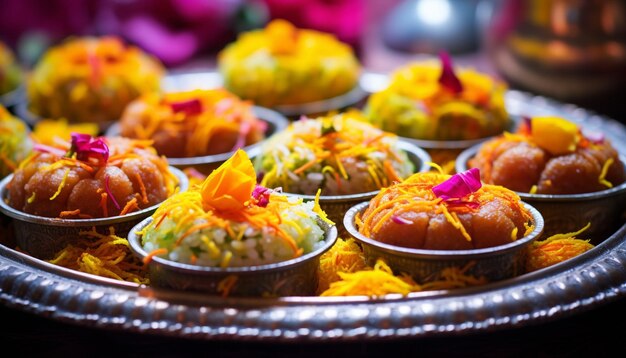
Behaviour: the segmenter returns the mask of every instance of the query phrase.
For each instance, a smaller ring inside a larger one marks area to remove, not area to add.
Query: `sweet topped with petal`
[[[153,221],[141,231],[143,248],[152,256],[157,255],[174,261],[199,265],[220,267],[251,266],[284,261],[312,251],[323,243],[324,233],[319,221],[328,219],[316,203],[288,197],[279,192],[256,185],[256,175],[251,161],[244,150],[237,150],[234,155],[209,175],[201,185],[193,186],[187,191],[176,194],[164,202],[152,216]]]
[[[73,132],[71,142],[57,141],[54,145],[36,144],[30,156],[21,163],[8,186],[8,204],[16,209],[30,214],[47,217],[73,219],[99,218],[122,215],[158,204],[174,193],[179,185],[178,179],[169,169],[166,159],[158,156],[148,142],[143,142],[120,137],[94,138],[89,135]]]
[[[517,194],[503,187],[480,183],[478,170],[474,169],[451,176],[432,172],[415,174],[403,181],[382,189],[380,193],[370,201],[369,205],[356,222],[359,232],[374,240],[397,246],[419,249],[450,250],[465,250],[497,246],[512,242],[528,234],[533,228],[531,213],[524,206]]]
[[[448,54],[444,52],[440,54],[439,61],[413,62],[397,69],[392,73],[389,87],[371,95],[366,103],[364,111],[369,121],[378,127],[405,137],[426,140],[468,140],[482,138],[502,133],[508,126],[509,120],[504,101],[504,95],[507,88],[506,84],[488,75],[469,68],[455,68]]]
[[[102,125],[119,119],[126,105],[141,94],[160,91],[161,80],[165,72],[163,65],[155,58],[133,46],[126,45],[121,39],[111,36],[102,37],[73,37],[49,49],[35,66],[27,87],[30,110],[39,117],[49,119],[65,119],[71,122],[94,122]]]
[[[277,19],[272,21],[263,29],[246,32],[240,35],[237,40],[224,48],[219,55],[218,60],[219,70],[223,76],[226,88],[243,98],[251,100],[258,105],[269,107],[300,104],[322,100],[343,94],[354,88],[357,84],[361,66],[351,47],[339,41],[334,35],[307,29],[299,29],[285,20]]]
[[[161,94],[153,93],[142,96],[129,104],[120,120],[120,134],[131,138],[152,140],[159,154],[172,158],[184,158],[217,154],[229,152],[258,142],[265,138],[267,123],[254,114],[252,104],[223,89],[213,89],[211,90],[196,90]]]
[[[611,141],[600,133],[588,132],[561,117],[547,116],[529,118],[521,124],[516,133],[506,133],[482,144],[474,157],[469,159],[467,166],[480,169],[482,180],[487,183],[501,185],[518,192],[544,194],[574,194],[601,191],[623,183],[626,179],[625,167]]]
[[[284,131],[276,134],[263,145],[255,163],[261,178],[261,185],[272,188],[280,187],[285,192],[299,194],[315,195],[320,188],[322,195],[339,195],[371,192],[407,177],[416,170],[405,152],[400,149],[397,136],[379,129],[366,122],[360,111],[353,110],[338,114],[311,118],[304,117],[293,123]]]

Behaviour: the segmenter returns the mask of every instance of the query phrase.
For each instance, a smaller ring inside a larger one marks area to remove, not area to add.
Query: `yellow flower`
[[[201,186],[201,193],[205,210],[207,206],[215,210],[222,211],[234,211],[243,209],[250,199],[256,184],[256,174],[253,165],[245,151],[239,149],[236,153],[208,176]]]
[[[531,132],[532,140],[539,146],[554,155],[567,154],[575,151],[579,140],[578,129],[577,125],[559,117],[532,117]]]

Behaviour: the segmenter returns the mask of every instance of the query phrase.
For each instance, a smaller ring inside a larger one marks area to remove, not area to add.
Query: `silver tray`
[[[98,277],[54,266],[0,245],[0,304],[54,320],[88,327],[155,335],[203,340],[236,340],[274,342],[305,342],[384,341],[413,337],[432,337],[494,331],[557,320],[587,311],[626,296],[626,224],[595,248],[575,258],[554,266],[510,279],[478,287],[446,291],[418,292],[407,296],[391,295],[378,299],[363,297],[288,297],[274,299],[260,298],[222,298],[178,291],[167,291]],[[580,124],[604,130],[621,152],[625,151],[626,127],[613,120],[576,107],[520,92],[512,91],[507,94],[507,104],[514,114],[555,114],[564,115]]]

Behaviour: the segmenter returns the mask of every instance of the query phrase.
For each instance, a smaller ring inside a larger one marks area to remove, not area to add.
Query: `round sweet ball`
[[[175,192],[179,184],[178,179],[170,170],[166,159],[157,155],[156,151],[144,142],[122,137],[100,137],[96,138],[83,134],[73,134],[71,143],[59,141],[55,146],[40,146],[19,166],[8,186],[8,204],[12,207],[26,213],[45,217],[71,219],[82,219],[101,218],[122,215],[150,207],[163,201]]]
[[[150,140],[159,154],[171,158],[185,158],[211,155],[229,152],[264,140],[267,123],[255,115],[252,104],[239,98],[224,88],[205,90],[197,90],[167,93],[152,93],[141,96],[128,105],[119,122],[121,135],[130,138]]]
[[[324,100],[344,94],[354,88],[357,84],[361,69],[360,63],[350,46],[338,40],[334,35],[307,29],[299,29],[286,20],[278,19],[269,23],[265,28],[242,33],[237,40],[225,47],[218,55],[218,68],[224,79],[224,86],[244,99],[248,99],[261,106],[274,107],[281,105],[294,105]]]
[[[162,78],[166,71],[161,62],[137,47],[126,44],[119,38],[111,36],[102,37],[72,37],[49,49],[35,66],[27,84],[27,93],[30,111],[36,116],[43,118],[58,119],[63,118],[71,122],[93,122],[101,124],[104,129],[112,122],[118,120],[127,104],[142,94],[160,90]]]
[[[469,159],[467,164],[480,170],[483,181],[490,184],[501,185],[518,192],[537,194],[575,194],[595,192],[608,189],[623,183],[626,179],[626,171],[617,151],[613,146],[610,140],[601,133],[585,133],[579,126],[560,117],[535,117],[523,123],[515,133],[508,133],[484,142],[479,148],[475,156]]]
[[[491,185],[478,185],[479,189],[450,198],[440,195],[437,188],[448,187],[453,189],[456,185],[449,185],[450,180],[454,180],[450,175],[433,172],[425,172],[415,174],[403,181],[382,189],[380,193],[370,201],[369,205],[358,219],[357,224],[360,233],[374,240],[391,245],[416,249],[447,250],[467,250],[498,246],[513,242],[527,235],[533,229],[532,216],[517,194],[503,187]],[[473,178],[474,183],[480,183],[479,178]]]
[[[473,140],[501,134],[509,125],[509,118],[505,105],[504,97],[507,87],[505,83],[491,76],[468,67],[453,67],[450,61],[429,61],[413,62],[398,68],[392,73],[388,87],[371,95],[366,102],[364,111],[371,122],[381,128],[407,138],[438,141]]]

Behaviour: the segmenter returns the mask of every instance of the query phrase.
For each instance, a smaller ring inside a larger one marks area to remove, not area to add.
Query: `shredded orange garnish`
[[[121,211],[119,215],[125,215],[128,213],[139,209],[139,207],[137,203],[137,198],[131,198],[133,199],[129,200]]]
[[[440,174],[432,172],[417,173],[403,181],[382,189],[379,194],[370,200],[369,208],[358,218],[357,225],[362,234],[369,237],[380,230],[382,226],[394,216],[406,212],[424,212],[434,214],[440,214],[468,240],[472,241],[471,236],[460,220],[458,215],[473,212],[486,203],[497,198],[502,201],[513,210],[521,213],[530,223],[531,215],[524,207],[518,195],[514,192],[503,187],[488,185],[483,185],[480,189],[464,198],[462,203],[449,202],[436,197],[431,188],[451,177],[447,174]],[[528,232],[528,228],[524,228],[524,233]],[[522,234],[516,231],[516,235]]]
[[[57,253],[50,263],[83,272],[99,276],[142,284],[148,284],[150,280],[146,277],[144,269],[141,263],[130,251],[129,244],[127,240],[116,235],[114,229],[110,226],[108,234],[102,234],[98,232],[93,228],[89,231],[81,231],[78,239]]]
[[[147,254],[143,259],[143,263],[147,265],[152,259],[155,256],[164,255],[168,253],[168,250],[164,248],[160,248],[156,249]]]
[[[576,232],[568,233],[556,234],[540,241],[535,241],[529,249],[526,265],[526,272],[532,272],[562,262],[579,255],[595,247],[587,240],[575,238],[588,229],[592,223],[588,223],[582,228]]]
[[[103,213],[103,217],[108,217],[108,208],[107,201],[108,195],[106,192],[102,192],[101,195],[100,207],[102,208]]]
[[[217,286],[217,291],[219,294],[220,292],[222,297],[227,297],[231,294],[230,293],[235,286],[238,280],[238,276],[234,275],[230,275],[220,281]]]
[[[318,284],[318,294],[328,289],[331,283],[335,282],[340,280],[339,272],[345,272],[350,273],[365,269],[367,267],[364,255],[360,247],[353,238],[349,238],[345,239],[339,238],[330,250],[323,254],[320,258],[320,262],[318,270],[319,283]]]
[[[324,195],[350,194],[377,190],[412,174],[415,169],[407,154],[397,146],[398,137],[392,133],[384,132],[368,123],[361,112],[357,110],[350,110],[339,114],[322,116],[313,119],[305,117],[293,123],[284,131],[270,139],[263,148],[259,164],[264,174],[260,184],[272,188],[281,187],[284,192],[313,195],[318,188],[322,188]]]
[[[135,177],[140,187],[141,197],[142,195],[142,200],[144,204],[148,203],[148,198],[145,185],[140,174],[139,173],[135,173]]]
[[[59,217],[63,218],[67,217],[78,216],[80,215],[80,209],[74,209],[76,210],[68,211],[62,211],[59,216]]]

